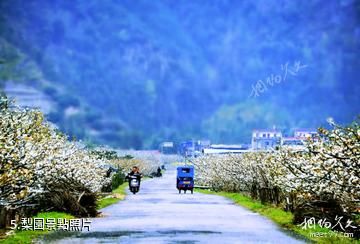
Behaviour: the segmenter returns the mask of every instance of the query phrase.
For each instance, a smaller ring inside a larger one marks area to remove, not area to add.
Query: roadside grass
[[[98,204],[97,208],[98,210],[106,207],[116,203],[124,199],[126,195],[126,188],[128,187],[128,183],[126,180],[124,183],[119,186],[114,190],[113,190],[111,195],[109,196],[107,196],[98,200]]]
[[[250,197],[240,193],[220,192],[216,192],[208,190],[201,189],[197,189],[194,191],[201,193],[209,194],[218,195],[228,198],[232,200],[237,204],[260,214],[270,219],[277,224],[286,230],[294,233],[299,237],[304,238],[309,241],[323,244],[332,243],[346,244],[351,243],[356,243],[360,244],[360,240],[356,240],[353,238],[340,236],[343,234],[317,225],[313,228],[302,229],[300,226],[293,224],[293,213],[285,211],[280,208],[269,205],[262,204],[260,201],[253,200]],[[314,236],[314,233],[316,233],[323,236]]]
[[[17,230],[12,234],[10,235],[4,239],[0,239],[0,243],[13,244],[22,243],[26,244],[28,243],[32,243],[34,239],[35,239],[53,232],[54,231],[43,230],[39,230],[33,231],[29,230],[27,231],[21,230]],[[47,219],[52,218],[59,219],[57,218],[68,219],[72,219],[75,217],[71,215],[66,213],[58,212],[42,212],[44,213],[39,213],[35,216],[32,218],[42,218]]]
[[[34,240],[49,234],[57,234],[53,231],[43,230],[30,231],[26,231],[16,230],[11,234],[3,239],[0,238],[0,244],[12,244],[23,243],[21,244],[33,243]],[[126,181],[115,189],[110,196],[105,197],[98,200],[98,204],[97,209],[101,209],[116,203],[124,199],[126,195],[126,190],[128,186],[128,182]],[[57,218],[67,219],[71,219],[76,218],[70,214],[59,212],[41,212],[31,218],[42,218],[47,219],[52,218],[59,219]],[[151,179],[149,177],[144,177],[143,180]]]
[[[32,243],[36,239],[54,232],[54,231],[43,230],[29,231],[15,230],[12,234],[8,236],[4,239],[0,239],[0,243],[8,244],[27,243]],[[98,200],[98,209],[104,208],[112,204],[116,203],[125,198],[126,194],[126,189],[128,185],[127,182],[125,182],[119,186],[119,187],[112,191],[112,193],[109,197],[105,197]],[[57,218],[68,219],[76,218],[69,214],[60,212],[41,212],[32,218],[42,218],[47,219],[52,218],[59,219]]]

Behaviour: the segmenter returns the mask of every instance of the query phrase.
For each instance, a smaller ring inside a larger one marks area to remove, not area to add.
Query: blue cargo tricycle
[[[193,194],[194,182],[194,167],[189,165],[185,165],[187,166],[181,166],[177,167],[177,179],[176,186],[179,191],[179,195],[183,189],[185,194],[187,190],[191,190],[191,194]]]

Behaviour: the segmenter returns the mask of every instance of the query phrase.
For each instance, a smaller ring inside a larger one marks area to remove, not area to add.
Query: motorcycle
[[[130,175],[132,176],[129,176],[129,190],[134,194],[136,194],[139,190],[140,184],[139,177],[134,175]]]

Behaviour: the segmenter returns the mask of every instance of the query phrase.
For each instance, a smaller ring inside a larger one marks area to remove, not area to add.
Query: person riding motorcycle
[[[133,166],[132,171],[131,169],[131,173],[130,171],[125,178],[125,179],[129,181],[129,187],[131,187],[130,182],[131,184],[131,179],[132,177],[130,176],[135,176],[139,182],[139,186],[140,184],[140,182],[143,175],[140,172],[138,167],[137,166]]]

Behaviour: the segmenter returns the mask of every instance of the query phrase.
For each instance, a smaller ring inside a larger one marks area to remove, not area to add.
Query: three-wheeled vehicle
[[[193,194],[194,182],[194,167],[189,165],[184,165],[186,166],[181,166],[177,167],[177,179],[176,186],[179,191],[179,195],[181,192],[183,189],[185,194],[187,190],[191,190],[191,194]]]

